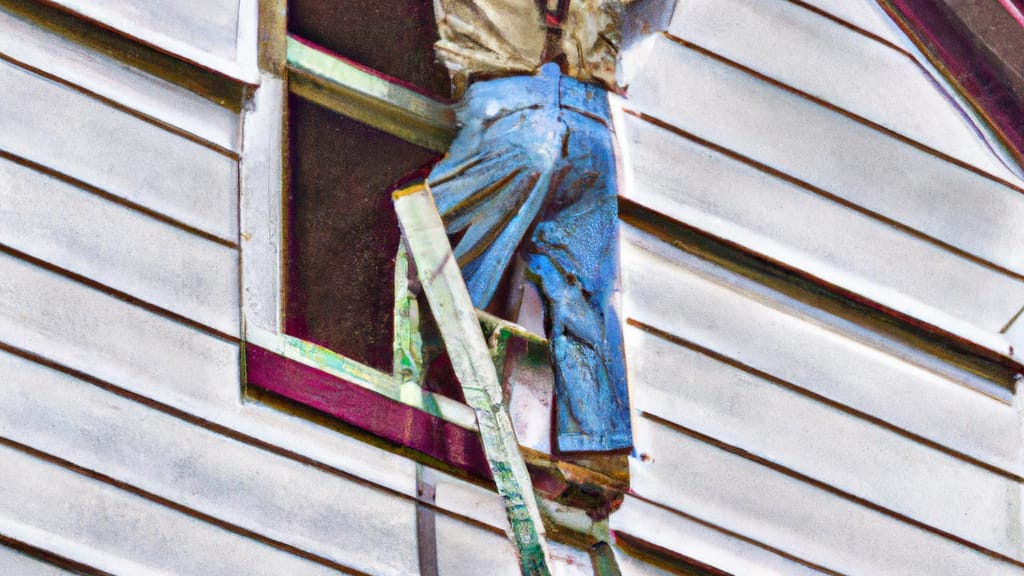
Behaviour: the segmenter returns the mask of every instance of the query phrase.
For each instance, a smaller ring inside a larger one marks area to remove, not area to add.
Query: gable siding
[[[987,149],[954,106],[902,49],[898,34],[868,2],[710,2],[681,0],[667,35],[655,36],[626,56],[631,91],[622,104],[629,181],[624,193],[632,214],[622,229],[623,311],[636,432],[630,497],[610,521],[614,531],[734,573],[947,574],[1024,574],[1021,501],[1024,466],[1019,408],[1010,370],[970,370],[835,309],[780,283],[703,252],[704,247],[648,227],[649,216],[679,223],[722,243],[914,318],[972,335],[1003,355],[1011,353],[1001,330],[1024,304],[1019,263],[1003,258],[1022,244],[1016,213],[1024,207],[1020,183]]]

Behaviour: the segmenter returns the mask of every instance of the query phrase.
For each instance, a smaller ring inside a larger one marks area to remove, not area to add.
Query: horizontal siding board
[[[5,32],[0,38],[0,54],[51,75],[60,78],[85,90],[119,103],[140,113],[183,130],[219,147],[236,152],[240,151],[238,115],[184,88],[147,74],[106,55],[86,48],[45,29],[38,27],[0,9],[0,28]]]
[[[679,572],[660,567],[650,562],[617,549],[613,549],[617,565],[619,569],[621,576],[678,576]]]
[[[73,573],[13,549],[0,545],[0,572],[7,576],[54,576],[69,575]]]
[[[0,119],[0,150],[26,159],[231,242],[237,242],[237,194],[238,187],[237,162],[229,157],[105,104],[82,93],[34,74],[5,61],[0,63],[0,107],[7,111]]]
[[[444,514],[435,515],[437,539],[438,565],[438,574],[442,576],[473,576],[483,574],[498,576],[515,576],[519,574],[518,563],[515,551],[507,537],[500,533],[488,530],[459,520]]]
[[[339,433],[334,429],[314,423],[304,418],[290,415],[272,407],[252,402],[246,402],[233,409],[216,409],[204,411],[202,415],[206,418],[256,441],[264,443],[302,459],[320,464],[378,486],[409,496],[415,496],[415,462],[403,456],[385,450],[354,437]]]
[[[0,159],[0,202],[6,207],[0,214],[0,243],[225,333],[237,336],[239,329],[238,251],[205,239],[21,165]]]
[[[632,404],[635,408],[723,442],[925,524],[1010,556],[1019,553],[1013,526],[1020,519],[1008,505],[1009,497],[1021,488],[1019,482],[971,464],[795,392],[631,327],[625,335],[629,360]]]
[[[500,532],[486,529],[446,514],[437,514],[434,519],[437,538],[437,563],[439,576],[514,576],[520,574],[516,553],[508,538]],[[593,568],[587,552],[556,542],[549,542],[550,570],[556,576],[594,576]]]
[[[642,417],[635,422],[637,446],[650,456],[647,463],[631,460],[631,488],[635,494],[663,505],[712,522],[723,528],[819,566],[845,574],[872,574],[1015,575],[1024,573],[1021,567],[907,523],[687,435],[681,434]]]
[[[337,563],[369,573],[401,575],[413,572],[416,560],[414,504],[411,499],[356,482],[234,440],[118,396],[67,375],[8,354],[0,353],[0,372],[6,375],[1,387],[5,401],[0,408],[0,432],[2,436],[200,512]]]
[[[748,0],[693,0],[682,4],[675,14],[669,30],[672,34],[755,70],[771,78],[837,106],[1004,179],[1020,183],[987,147],[959,109],[909,55],[868,38],[833,21],[789,2]]]
[[[734,575],[783,576],[815,576],[823,573],[808,566],[781,555],[689,517],[644,501],[634,496],[627,495],[621,508],[609,518],[609,526],[614,533],[628,535],[649,545],[664,549]],[[616,554],[624,575],[663,574],[656,571],[648,572],[640,561],[633,558],[627,550],[617,549]]]
[[[902,35],[875,4],[875,0],[799,0],[804,3],[862,30],[868,32],[897,45],[901,44]]]
[[[498,530],[503,530],[507,522],[503,503],[499,495],[492,489],[485,488],[431,468],[423,467],[421,473],[425,481],[434,488],[434,503],[440,508]]]
[[[195,413],[201,413],[209,407],[236,407],[240,393],[239,352],[237,345],[206,334],[5,254],[0,254],[0,342],[38,355],[164,403]]]
[[[633,116],[625,116],[634,183],[623,192],[627,198],[663,214],[709,232],[723,235],[737,227],[763,240],[747,245],[750,249],[856,292],[862,284],[877,285],[879,295],[893,295],[890,302],[881,302],[898,309],[907,297],[970,324],[996,331],[1024,304],[1024,281],[985,266],[799,186],[738,161]]]
[[[647,62],[634,77],[627,106],[701,137],[833,194],[867,210],[877,213],[995,264],[1017,272],[1024,271],[1024,250],[1007,249],[1023,242],[1020,222],[1024,217],[1024,194],[904,143],[874,129],[662,37],[655,40]],[[675,72],[669,76],[660,72],[668,68]]]
[[[189,0],[156,0],[145,2],[129,0],[49,0],[54,4],[131,37],[136,38],[161,50],[243,81],[255,82],[255,70],[250,68],[254,63],[248,61],[248,55],[240,52],[252,48],[240,45],[240,27],[250,23],[240,12],[240,4],[249,9],[249,3],[236,0],[213,0],[204,2],[200,10]],[[241,36],[247,37],[247,29]]]
[[[219,426],[405,494],[416,494],[412,462],[308,421],[255,403],[240,403],[241,387],[239,346],[205,334],[4,254],[0,254],[0,343],[19,348]]]
[[[154,0],[144,3],[127,0],[54,0],[55,4],[62,5],[103,22],[132,22],[133,29],[123,31],[135,36],[150,30],[173,36],[197,48],[214,53],[226,58],[233,58],[236,51],[236,37],[238,22],[238,0],[214,0],[205,2],[202,10],[197,10],[195,5],[186,0]]]
[[[120,574],[192,574],[223,575],[338,574],[335,570],[225,530],[115,487],[35,458],[6,446],[0,446],[0,532],[26,543],[111,573]]]
[[[625,231],[622,257],[624,293],[623,305],[626,316],[727,357],[808,391],[881,420],[1003,470],[1021,474],[1020,430],[1013,407],[926,367],[860,341],[861,337],[827,315],[809,318],[790,301],[773,292],[752,293],[742,279],[703,260],[674,249],[629,228]]]

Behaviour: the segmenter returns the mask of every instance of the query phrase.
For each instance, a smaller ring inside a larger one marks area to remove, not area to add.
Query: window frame
[[[287,102],[290,93],[414,144],[443,153],[457,130],[453,106],[422,94],[369,69],[287,33],[283,0],[261,3],[261,38],[270,39],[261,45],[260,82],[243,117],[240,207],[243,395],[253,400],[267,390],[325,414],[361,430],[439,462],[457,473],[485,481],[491,478],[473,410],[467,405],[400,379],[396,365],[391,375],[285,332],[286,269],[288,168]],[[629,480],[595,471],[587,460],[564,461],[525,446],[521,448],[538,491],[548,499],[571,505],[618,507]],[[515,325],[481,313],[482,323],[505,339],[520,339],[519,353],[547,355],[546,340]],[[588,495],[582,504],[559,497],[569,494],[579,495],[584,484]],[[568,509],[552,507],[545,513],[555,518]],[[341,402],[326,402],[325,390],[335,399]]]

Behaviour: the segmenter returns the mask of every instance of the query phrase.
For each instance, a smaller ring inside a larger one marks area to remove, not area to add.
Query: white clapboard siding
[[[723,528],[814,564],[845,574],[941,574],[945,576],[1021,575],[1024,568],[900,520],[706,442],[642,418],[634,420],[636,445],[650,457],[646,463],[631,458],[631,489],[637,495],[717,525]]]
[[[1021,489],[1019,482],[936,450],[921,443],[697,352],[630,327],[626,335],[631,387],[631,401],[634,408],[735,447],[907,517],[1001,553],[1016,556],[1018,544],[1014,527],[1020,512],[1007,505],[1008,497]]]
[[[840,322],[832,323],[827,315],[810,318],[801,313],[797,303],[765,290],[757,293],[740,277],[627,228],[622,257],[625,315],[786,382],[879,419],[978,460],[1019,475],[1022,471],[1019,423],[1013,405],[980,392],[923,365],[864,342]]]
[[[502,532],[472,524],[440,512],[434,518],[437,542],[437,573],[441,576],[515,576],[520,574],[516,554],[509,540]],[[589,556],[585,551],[555,542],[549,542],[550,569],[553,576],[592,576],[594,572]]]
[[[5,254],[0,254],[0,341],[162,402],[196,414],[208,406],[237,407],[240,390],[238,345],[201,332]]]
[[[218,425],[407,494],[415,494],[414,466],[411,462],[354,439],[293,416],[253,403],[240,403],[239,345],[216,338],[15,258],[0,253],[0,343],[19,348]]]
[[[234,249],[193,234],[24,166],[0,158],[0,203],[5,207],[0,213],[0,243],[228,334],[239,335],[238,251]]]
[[[666,568],[662,568],[652,563],[645,559],[641,559],[630,555],[619,548],[613,548],[616,559],[617,565],[622,576],[678,576],[678,571],[670,571]],[[739,573],[733,576],[741,576]]]
[[[52,0],[52,3],[165,51],[243,81],[255,82],[258,77],[249,52],[255,51],[255,2],[248,0],[208,0],[199,4],[189,0],[152,0],[145,2],[134,0]]]
[[[879,37],[894,44],[900,45],[902,35],[895,26],[887,18],[877,4],[877,0],[799,0],[859,29]]]
[[[806,565],[728,533],[716,527],[671,510],[651,504],[631,495],[627,495],[620,509],[610,517],[609,526],[614,532],[624,534],[737,576],[812,576],[823,573]],[[634,574],[642,575],[649,574],[641,563],[632,559],[627,552],[619,549],[616,554],[624,575]]]
[[[993,263],[1018,272],[1024,270],[1024,250],[1008,248],[1021,245],[1024,235],[1019,224],[1024,218],[1024,194],[895,139],[879,131],[660,36],[650,48],[648,63],[635,74],[626,106],[652,116],[820,188],[847,201],[905,225]]]
[[[112,478],[178,504],[334,562],[366,572],[401,575],[411,573],[416,562],[415,513],[413,499],[332,474],[224,436],[111,393],[93,385],[14,356],[0,353],[0,372],[6,376],[0,386],[5,401],[0,408],[0,436]]]
[[[0,255],[0,342],[19,348],[196,416],[406,494],[415,494],[414,467],[409,461],[314,424],[254,403],[239,404],[241,389],[238,346],[203,333],[6,255]]]
[[[73,573],[13,549],[0,545],[0,572],[6,576],[54,576],[69,575]]]
[[[39,76],[5,61],[0,61],[0,106],[5,112],[0,118],[0,151],[24,158],[229,241],[237,242],[237,162],[229,157],[106,104],[83,93]]]
[[[434,503],[439,507],[482,524],[501,529],[506,525],[506,519],[503,503],[494,491],[438,471],[425,467],[420,471],[426,483],[433,486],[434,498]]]
[[[965,116],[908,54],[868,38],[825,17],[785,0],[692,0],[679,4],[668,32],[783,83],[1004,179],[1021,183],[995,156],[967,121]]]
[[[514,576],[520,573],[515,551],[507,537],[503,534],[461,521],[444,514],[436,514],[435,525],[437,541],[437,552],[438,574],[445,576],[472,576],[483,574],[498,576]]]
[[[633,168],[633,185],[624,189],[624,196],[663,214],[732,241],[744,242],[747,248],[862,294],[864,284],[877,285],[875,298],[897,310],[908,297],[967,323],[997,331],[1024,303],[1024,281],[981,264],[893,226],[637,118],[625,116],[626,135]],[[737,227],[760,241],[728,237]]]
[[[110,485],[44,461],[6,446],[0,446],[0,532],[18,540],[110,573],[146,576],[151,574],[258,575],[291,575],[338,574],[333,569],[226,530]]]
[[[145,73],[106,55],[86,48],[59,35],[34,25],[0,9],[0,52],[5,58],[20,62],[79,87],[84,90],[117,102],[140,113],[185,131],[221,148],[236,152],[240,151],[238,114],[184,88]]]

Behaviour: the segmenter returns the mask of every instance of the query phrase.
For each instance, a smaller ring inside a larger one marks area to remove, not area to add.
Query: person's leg
[[[614,154],[610,134],[604,125],[571,112],[565,112],[569,132],[564,163],[572,169],[560,183],[542,221],[536,227],[526,250],[528,277],[538,285],[545,301],[546,317],[555,373],[556,441],[560,452],[625,450],[633,446],[621,329],[616,309],[616,286],[618,273],[617,208],[617,185]]]
[[[513,112],[480,124],[480,134],[467,134],[465,139],[474,141],[475,148],[452,145],[461,155],[450,155],[435,167],[426,180],[450,236],[460,236],[454,249],[475,307],[484,308],[489,303],[514,253],[543,209],[556,172],[565,132],[556,109],[527,109]]]

